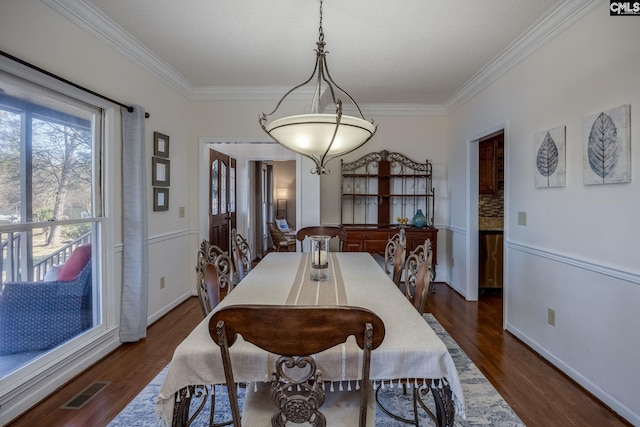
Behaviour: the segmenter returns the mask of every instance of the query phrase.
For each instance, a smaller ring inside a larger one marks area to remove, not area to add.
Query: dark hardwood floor
[[[466,302],[461,296],[444,284],[438,283],[427,305],[427,311],[432,313],[459,344],[525,423],[528,427],[595,426],[631,426],[570,379],[532,351],[514,336],[502,330],[502,297],[494,295],[482,296],[479,302]],[[189,299],[149,327],[147,338],[141,342],[124,345],[13,422],[12,427],[54,426],[105,427],[170,360],[175,348],[203,317],[196,297]],[[106,388],[79,410],[59,409],[65,403],[95,381],[111,381]],[[156,425],[152,419],[148,425]]]

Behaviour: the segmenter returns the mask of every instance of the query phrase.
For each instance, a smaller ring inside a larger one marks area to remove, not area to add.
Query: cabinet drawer
[[[365,240],[363,241],[364,245],[364,251],[366,252],[373,253],[375,252],[384,253],[388,242],[385,238],[385,240]]]
[[[363,252],[364,250],[362,245],[362,241],[352,241],[346,240],[343,246],[343,251],[348,252]]]

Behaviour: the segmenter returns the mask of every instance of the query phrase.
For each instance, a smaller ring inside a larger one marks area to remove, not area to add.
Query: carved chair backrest
[[[251,270],[252,260],[250,249],[247,241],[242,235],[238,234],[236,229],[232,229],[231,237],[233,258],[237,279],[236,284],[240,282],[246,275]]]
[[[226,307],[214,313],[209,322],[209,333],[213,340],[220,346],[234,425],[240,427],[240,415],[229,349],[235,343],[238,333],[246,341],[279,356],[272,375],[271,392],[274,402],[280,402],[276,407],[277,419],[283,424],[288,420],[297,423],[325,418],[319,409],[324,401],[324,387],[314,359],[310,356],[345,342],[349,336],[354,335],[358,346],[363,349],[360,391],[352,391],[360,394],[360,427],[365,425],[370,384],[369,377],[371,352],[381,344],[385,335],[384,323],[375,313],[360,307],[334,306],[234,305]],[[285,364],[291,363],[303,369],[304,375],[294,378],[288,377],[283,371]],[[284,412],[285,407],[298,404],[305,410]],[[300,391],[292,395],[286,391],[291,387]]]
[[[398,233],[394,234],[389,240],[385,248],[385,272],[391,275],[392,281],[398,286],[400,286],[401,277],[406,255],[406,236],[402,228]]]
[[[331,237],[331,238],[336,237],[339,239],[339,251],[343,250],[344,241],[346,241],[347,237],[347,231],[343,227],[333,226],[311,226],[307,227],[304,227],[298,230],[296,234],[296,239],[302,243],[306,237],[316,235],[323,235]]]
[[[407,258],[405,265],[405,284],[406,296],[413,304],[416,309],[422,314],[426,303],[432,278],[431,274],[433,253],[430,240],[428,238],[424,244],[415,248]]]
[[[200,247],[196,267],[196,283],[202,311],[204,316],[210,313],[220,300],[233,289],[234,283],[234,272],[233,263],[227,252],[222,250],[218,246],[210,244],[207,240],[203,240]],[[208,267],[208,266],[214,267],[215,273]],[[217,292],[212,291],[217,287]]]

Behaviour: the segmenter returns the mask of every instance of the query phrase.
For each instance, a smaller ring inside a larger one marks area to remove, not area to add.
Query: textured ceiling
[[[571,0],[407,0],[394,2],[378,0],[325,0],[323,8],[323,24],[329,69],[334,80],[360,103],[442,105],[475,76],[534,28]],[[289,88],[305,80],[311,75],[315,59],[315,43],[318,37],[319,4],[318,0],[281,0],[271,1],[245,0],[83,0],[82,4],[94,10],[113,30],[126,34],[134,44],[140,44],[194,90]]]

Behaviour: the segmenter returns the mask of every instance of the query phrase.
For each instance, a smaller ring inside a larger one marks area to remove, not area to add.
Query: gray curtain
[[[146,337],[148,309],[148,246],[146,181],[145,128],[145,112],[143,107],[134,105],[134,111],[130,112],[125,108],[121,108],[123,137],[123,174],[122,178],[123,208],[123,283],[121,307],[120,334],[120,342],[134,342]]]

